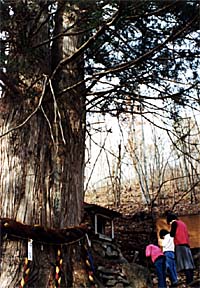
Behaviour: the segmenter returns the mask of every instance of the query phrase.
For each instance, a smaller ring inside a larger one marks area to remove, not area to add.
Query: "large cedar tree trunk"
[[[13,29],[17,27],[15,46],[10,48],[10,67],[6,68],[11,80],[15,78],[15,83],[5,93],[0,101],[2,105],[0,117],[0,133],[6,135],[0,138],[0,212],[1,218],[9,218],[25,224],[42,226],[46,228],[62,228],[77,225],[81,222],[83,195],[84,151],[85,129],[85,105],[84,85],[80,85],[63,93],[60,92],[83,79],[83,60],[81,56],[59,67],[53,78],[49,80],[49,77],[60,61],[66,57],[71,56],[81,45],[81,35],[59,37],[53,44],[50,51],[49,42],[30,51],[28,45],[36,46],[48,37],[49,27],[44,20],[48,15],[45,8],[41,14],[39,20],[30,22],[38,14],[39,5],[25,6],[24,0],[22,4],[14,4]],[[1,261],[0,278],[1,288],[19,287],[23,276],[24,260],[27,255],[27,247],[28,239],[18,239],[14,237],[10,239],[10,235],[4,236],[1,240]],[[29,262],[30,269],[25,287],[53,287],[55,270],[52,263],[55,264],[58,247],[33,241],[33,261]],[[63,261],[63,271],[61,287],[73,287],[73,263],[80,262],[79,255],[80,243],[72,245],[62,246],[61,250]],[[71,20],[75,22],[79,9],[75,7],[73,16],[71,13],[69,20],[65,7],[61,2],[57,10],[54,25],[54,34],[61,33]],[[22,37],[32,30],[36,31],[40,26],[39,33],[32,34],[33,36],[22,43]],[[17,19],[24,19],[28,17],[26,25],[20,25]],[[75,24],[73,32],[78,32]],[[20,86],[21,81],[27,85]],[[16,87],[16,93],[12,90]]]

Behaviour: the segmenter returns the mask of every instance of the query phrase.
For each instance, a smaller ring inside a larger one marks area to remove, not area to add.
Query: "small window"
[[[114,231],[113,220],[110,218],[100,214],[95,214],[95,234],[98,234],[100,238],[101,238],[109,240],[114,239]]]

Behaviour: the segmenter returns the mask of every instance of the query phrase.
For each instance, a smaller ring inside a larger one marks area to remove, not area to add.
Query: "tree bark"
[[[6,135],[0,138],[0,216],[15,220],[25,224],[42,226],[46,228],[61,228],[78,225],[81,221],[83,204],[83,189],[85,134],[85,89],[84,85],[65,93],[61,93],[64,88],[68,88],[83,78],[83,57],[81,56],[58,70],[54,79],[47,75],[48,81],[42,83],[40,79],[34,86],[32,79],[44,78],[43,74],[50,70],[48,60],[45,67],[41,52],[31,68],[21,79],[22,70],[9,74],[19,82],[22,78],[31,89],[32,95],[28,96],[22,93],[16,97],[9,91],[1,100],[5,107],[0,120],[0,133]],[[24,263],[27,256],[28,239],[17,239],[9,236],[1,238],[1,263],[0,276],[1,288],[10,288],[19,286],[23,277]],[[29,261],[30,268],[26,287],[51,287],[51,276],[55,281],[54,265],[56,261],[57,246],[38,243],[33,241],[33,261]],[[62,59],[71,55],[81,46],[82,37],[78,34],[74,36],[57,38],[52,48],[52,72]],[[74,275],[73,266],[80,254],[80,242],[70,245],[65,245],[61,248],[63,260],[63,272],[61,282],[61,287],[74,287]],[[63,32],[64,26],[64,21],[69,21],[68,16],[65,12],[65,7],[61,1],[55,20],[55,33]],[[41,32],[39,37],[35,40],[35,44],[41,42]],[[23,55],[29,64],[30,62],[30,55]],[[45,40],[47,30],[44,24],[43,34]],[[44,46],[47,50],[45,55],[50,55],[49,51],[50,47]],[[18,7],[16,7],[15,15],[19,15]],[[42,104],[39,105],[42,96],[43,98]],[[79,11],[77,6],[73,11]],[[74,14],[74,21],[78,17]]]

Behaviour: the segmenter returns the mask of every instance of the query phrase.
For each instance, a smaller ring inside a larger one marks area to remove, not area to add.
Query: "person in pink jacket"
[[[156,272],[158,279],[158,288],[165,288],[167,287],[166,282],[166,271],[165,260],[165,256],[161,249],[157,246],[153,244],[150,244],[146,246],[146,248],[145,253],[146,257],[151,257],[151,261],[152,261],[156,270]]]

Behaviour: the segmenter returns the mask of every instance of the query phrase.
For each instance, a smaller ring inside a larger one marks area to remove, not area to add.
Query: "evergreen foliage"
[[[109,112],[113,115],[118,115],[122,112],[133,112],[138,105],[142,111],[156,112],[158,107],[154,100],[158,99],[174,105],[198,107],[199,103],[198,97],[194,96],[198,88],[199,74],[198,68],[199,64],[199,1],[131,1],[127,0],[97,1],[57,1],[49,0],[43,1],[1,0],[1,35],[2,39],[1,50],[1,64],[2,70],[6,75],[7,83],[2,79],[3,90],[7,88],[7,84],[23,87],[26,91],[41,77],[40,72],[56,78],[54,60],[57,56],[52,44],[57,39],[74,32],[72,23],[66,23],[63,28],[63,35],[56,35],[55,22],[58,7],[65,5],[66,13],[71,13],[73,22],[73,13],[76,12],[76,33],[84,34],[84,42],[74,59],[80,54],[84,54],[85,62],[84,74],[87,87],[88,96],[87,108],[88,112]],[[164,112],[170,112],[170,117],[176,117],[177,109],[172,107],[163,106]],[[38,72],[37,63],[52,68]],[[27,87],[23,79],[27,79],[27,75],[32,80]],[[145,92],[141,92],[141,86],[145,88]],[[188,84],[186,87],[180,83]],[[60,90],[58,94],[63,94]],[[41,38],[41,42],[37,41]]]

